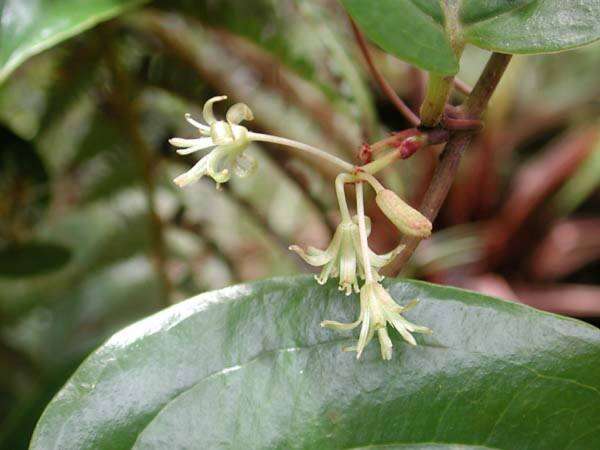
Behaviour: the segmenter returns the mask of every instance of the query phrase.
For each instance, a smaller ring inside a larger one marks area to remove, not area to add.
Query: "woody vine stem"
[[[295,245],[289,247],[311,265],[323,267],[316,279],[319,284],[325,284],[330,277],[338,277],[339,289],[349,295],[360,292],[360,315],[354,323],[344,323],[328,320],[322,322],[321,326],[339,330],[348,330],[361,326],[357,345],[346,349],[355,351],[359,359],[370,340],[377,334],[383,359],[392,359],[392,342],[388,334],[388,323],[410,344],[417,345],[413,333],[432,333],[429,328],[408,322],[401,314],[416,304],[416,300],[403,307],[396,303],[380,282],[383,278],[379,271],[392,263],[392,272],[397,272],[410,257],[419,241],[431,235],[432,224],[447,194],[456,172],[460,158],[470,141],[473,132],[481,127],[480,117],[510,60],[510,55],[493,53],[477,83],[462,105],[457,108],[445,104],[454,79],[431,74],[429,90],[421,111],[421,125],[402,131],[373,144],[364,144],[359,154],[362,164],[355,165],[319,148],[290,139],[250,131],[239,123],[253,119],[253,113],[247,105],[239,103],[228,108],[225,120],[218,120],[213,113],[213,104],[225,100],[225,96],[214,97],[206,102],[203,111],[204,124],[186,115],[187,121],[199,130],[200,137],[193,139],[174,138],[170,140],[181,155],[210,149],[192,168],[173,181],[182,188],[207,175],[214,179],[218,186],[231,178],[231,172],[241,178],[252,173],[257,164],[245,151],[251,142],[267,142],[289,147],[321,159],[338,168],[340,173],[334,182],[341,220],[327,249],[320,250],[310,246],[305,250]],[[406,204],[397,194],[383,186],[374,175],[399,160],[408,158],[424,147],[445,142],[446,146],[419,211]],[[402,242],[388,254],[378,255],[369,248],[370,220],[365,214],[364,201],[364,184],[374,189],[377,206],[394,224],[403,235]],[[414,115],[393,92],[385,79],[375,70],[363,39],[361,48],[378,82],[412,124],[417,125]],[[355,216],[351,215],[345,191],[345,184],[356,185]]]

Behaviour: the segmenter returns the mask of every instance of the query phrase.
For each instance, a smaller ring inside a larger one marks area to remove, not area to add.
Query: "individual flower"
[[[430,334],[431,330],[427,327],[415,325],[400,315],[416,305],[418,300],[414,300],[404,307],[397,304],[381,284],[376,281],[371,281],[364,284],[360,291],[360,315],[357,321],[350,323],[342,323],[328,320],[321,323],[321,326],[339,330],[350,330],[362,324],[357,346],[348,350],[356,350],[358,359],[375,334],[378,334],[382,358],[386,360],[391,359],[393,346],[387,330],[387,324],[390,323],[399,333],[405,341],[412,345],[417,345],[412,333],[423,333]]]
[[[354,291],[359,293],[358,277],[365,278],[364,269],[364,263],[361,249],[357,216],[352,219],[344,220],[339,224],[327,249],[322,250],[309,246],[306,251],[294,244],[288,248],[295,252],[309,264],[315,266],[323,266],[321,273],[315,277],[319,284],[325,284],[330,277],[339,277],[339,290],[344,291],[349,295]],[[400,245],[384,255],[377,255],[369,249],[370,260],[372,271],[378,280],[383,279],[376,271],[390,262],[403,250],[404,246]],[[367,235],[370,234],[370,218],[365,217],[367,224]]]
[[[255,160],[244,153],[250,142],[247,128],[238,124],[245,120],[253,120],[253,113],[248,106],[242,103],[235,104],[229,108],[226,114],[226,121],[216,119],[213,112],[213,103],[227,99],[226,95],[210,98],[205,104],[203,110],[203,117],[207,125],[195,121],[190,115],[186,113],[186,120],[199,130],[201,137],[196,139],[173,138],[169,140],[172,145],[179,148],[178,153],[184,155],[203,150],[211,150],[208,154],[201,158],[191,169],[173,180],[181,188],[197,181],[205,175],[212,177],[218,184],[226,182],[230,179],[230,168],[238,176],[242,177],[250,174],[256,166]]]

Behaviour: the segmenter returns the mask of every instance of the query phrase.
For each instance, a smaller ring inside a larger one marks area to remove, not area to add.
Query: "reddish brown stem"
[[[368,66],[370,72],[382,91],[394,105],[404,116],[411,125],[416,126],[420,123],[420,119],[404,102],[398,95],[392,87],[378,70],[373,61],[364,36],[352,19],[350,21],[354,35]]]
[[[420,211],[432,222],[436,217],[448,193],[456,174],[462,154],[471,142],[472,132],[464,131],[459,131],[452,134],[441,156],[430,185],[421,204]],[[462,107],[466,118],[479,118],[498,84],[511,59],[511,55],[493,53],[471,94],[465,101]],[[407,246],[391,266],[391,272],[397,274],[412,255],[421,240],[413,237],[403,237],[402,243]]]

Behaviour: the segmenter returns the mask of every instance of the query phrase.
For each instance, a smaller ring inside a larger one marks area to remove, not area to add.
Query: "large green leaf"
[[[467,42],[483,48],[500,52],[524,54],[553,52],[585,45],[600,38],[600,5],[598,0],[457,0],[341,0],[348,11],[371,39],[385,50],[424,69],[444,74],[454,74],[458,71],[461,47]]]
[[[204,294],[156,314],[121,331],[87,359],[49,405],[38,423],[31,445],[31,449],[220,448],[455,448],[459,443],[467,448],[524,449],[588,449],[600,447],[597,418],[600,413],[600,331],[587,324],[465,291],[417,282],[392,280],[387,283],[394,298],[402,304],[417,296],[421,301],[408,318],[434,329],[435,334],[420,341],[419,347],[409,347],[394,337],[395,353],[393,361],[382,362],[377,345],[371,343],[361,361],[340,349],[354,339],[319,327],[322,318],[351,321],[357,314],[357,299],[343,296],[334,284],[319,286],[307,276],[263,281]]]
[[[145,0],[0,0],[0,71],[0,83],[26,59],[70,37],[88,29],[100,22],[116,16],[128,8],[141,4]]]

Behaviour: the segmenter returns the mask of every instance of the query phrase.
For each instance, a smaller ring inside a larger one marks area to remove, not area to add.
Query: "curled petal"
[[[250,108],[246,104],[242,103],[237,103],[229,108],[226,114],[226,118],[229,123],[233,125],[237,125],[243,121],[248,121],[253,120],[254,116]]]
[[[322,266],[328,263],[334,257],[328,250],[324,251],[317,249],[313,247],[308,247],[307,252],[306,252],[300,247],[296,245],[291,245],[288,249],[296,253],[304,260],[309,264],[313,266]]]
[[[322,266],[333,261],[339,250],[341,238],[341,233],[337,230],[332,239],[327,249],[325,250],[320,250],[309,246],[306,252],[296,245],[289,246],[290,250],[295,252],[309,264],[315,266]]]
[[[213,108],[213,104],[220,101],[226,100],[228,96],[217,96],[210,99],[204,104],[203,111],[203,117],[205,121],[208,125],[211,125],[217,121],[214,115]]]
[[[379,255],[371,251],[370,252],[370,257],[371,265],[377,268],[381,268],[385,266],[391,262],[396,256],[402,252],[406,245],[399,245],[389,252],[381,255]]]

